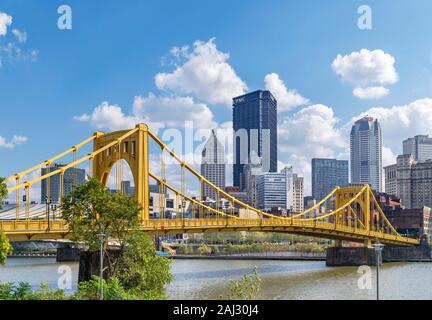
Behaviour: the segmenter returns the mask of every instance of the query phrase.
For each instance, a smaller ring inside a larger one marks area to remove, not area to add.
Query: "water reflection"
[[[352,300],[365,299],[375,299],[375,269],[372,267],[372,288],[368,290],[359,290],[358,283],[360,275],[355,267],[333,268],[326,267],[324,262],[318,261],[267,261],[259,260],[255,261],[247,260],[174,260],[172,269],[175,279],[167,288],[167,294],[170,299],[219,299],[221,295],[227,295],[228,280],[239,279],[243,274],[252,272],[253,268],[257,266],[262,279],[262,299],[348,299]],[[432,263],[423,263],[399,264],[393,263],[383,265],[380,274],[380,287],[381,299],[432,299]],[[33,259],[9,259],[5,267],[0,267],[0,282],[14,282],[25,281],[30,283],[34,289],[41,283],[46,283],[52,288],[57,288],[57,283],[59,276],[59,266],[63,265],[51,258]],[[78,263],[68,263],[72,270],[73,284],[72,290],[76,290]]]

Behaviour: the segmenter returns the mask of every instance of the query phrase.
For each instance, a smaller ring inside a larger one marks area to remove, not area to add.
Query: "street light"
[[[381,253],[383,249],[383,247],[385,246],[378,241],[374,243],[373,242],[372,246],[375,250],[376,256],[376,269],[377,275],[376,284],[376,288],[377,300],[379,300],[379,269]]]
[[[102,233],[98,234],[98,235],[100,242],[100,300],[103,300],[103,255],[103,247],[105,234]]]

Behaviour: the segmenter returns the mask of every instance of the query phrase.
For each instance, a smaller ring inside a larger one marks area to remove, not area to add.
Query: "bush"
[[[0,284],[0,300],[64,300],[68,299],[63,290],[55,290],[51,289],[45,284],[41,284],[39,289],[35,291],[32,291],[30,284],[25,282],[21,282],[17,285],[13,283],[6,283]]]
[[[260,298],[261,288],[262,281],[258,273],[257,267],[254,267],[252,275],[244,275],[241,279],[237,281],[233,280],[229,281],[228,285],[228,289],[229,293],[226,297],[221,296],[222,299],[229,300],[256,300]]]
[[[115,277],[111,277],[110,279],[102,281],[103,289],[103,300],[136,300],[139,298],[137,296],[127,291],[121,284],[119,280]],[[100,300],[100,277],[93,276],[89,281],[79,283],[78,290],[73,297],[73,299],[78,300]]]
[[[202,255],[210,255],[212,252],[212,248],[204,244],[205,245],[200,246],[198,249],[199,254]]]

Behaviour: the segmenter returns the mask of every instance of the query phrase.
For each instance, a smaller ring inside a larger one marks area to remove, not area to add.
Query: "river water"
[[[218,299],[227,293],[228,280],[239,279],[244,273],[250,273],[256,265],[262,279],[262,299],[372,299],[376,299],[375,282],[375,268],[371,269],[372,273],[371,280],[372,285],[370,289],[359,289],[359,280],[361,276],[356,267],[349,267],[331,268],[325,266],[325,262],[319,261],[290,261],[236,260],[173,260],[172,271],[176,279],[167,288],[167,294],[170,299]],[[389,263],[380,268],[380,299],[432,299],[432,263]],[[76,290],[78,263],[56,263],[55,259],[47,258],[20,258],[9,259],[5,267],[0,267],[0,282],[16,282],[23,281],[28,282],[36,289],[40,283],[45,283],[53,288],[57,288],[59,280],[64,280],[65,273],[71,272],[72,287],[69,292]],[[360,283],[368,284],[366,275]]]

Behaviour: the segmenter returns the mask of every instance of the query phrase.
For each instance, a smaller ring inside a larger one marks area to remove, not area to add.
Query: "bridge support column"
[[[431,252],[431,248],[428,242],[428,237],[425,235],[421,237],[420,246],[385,246],[382,254],[384,262],[417,262],[426,261],[430,262],[432,259]]]
[[[366,247],[332,247],[327,249],[326,254],[326,266],[359,266],[363,265],[376,266],[376,254],[374,250]]]

